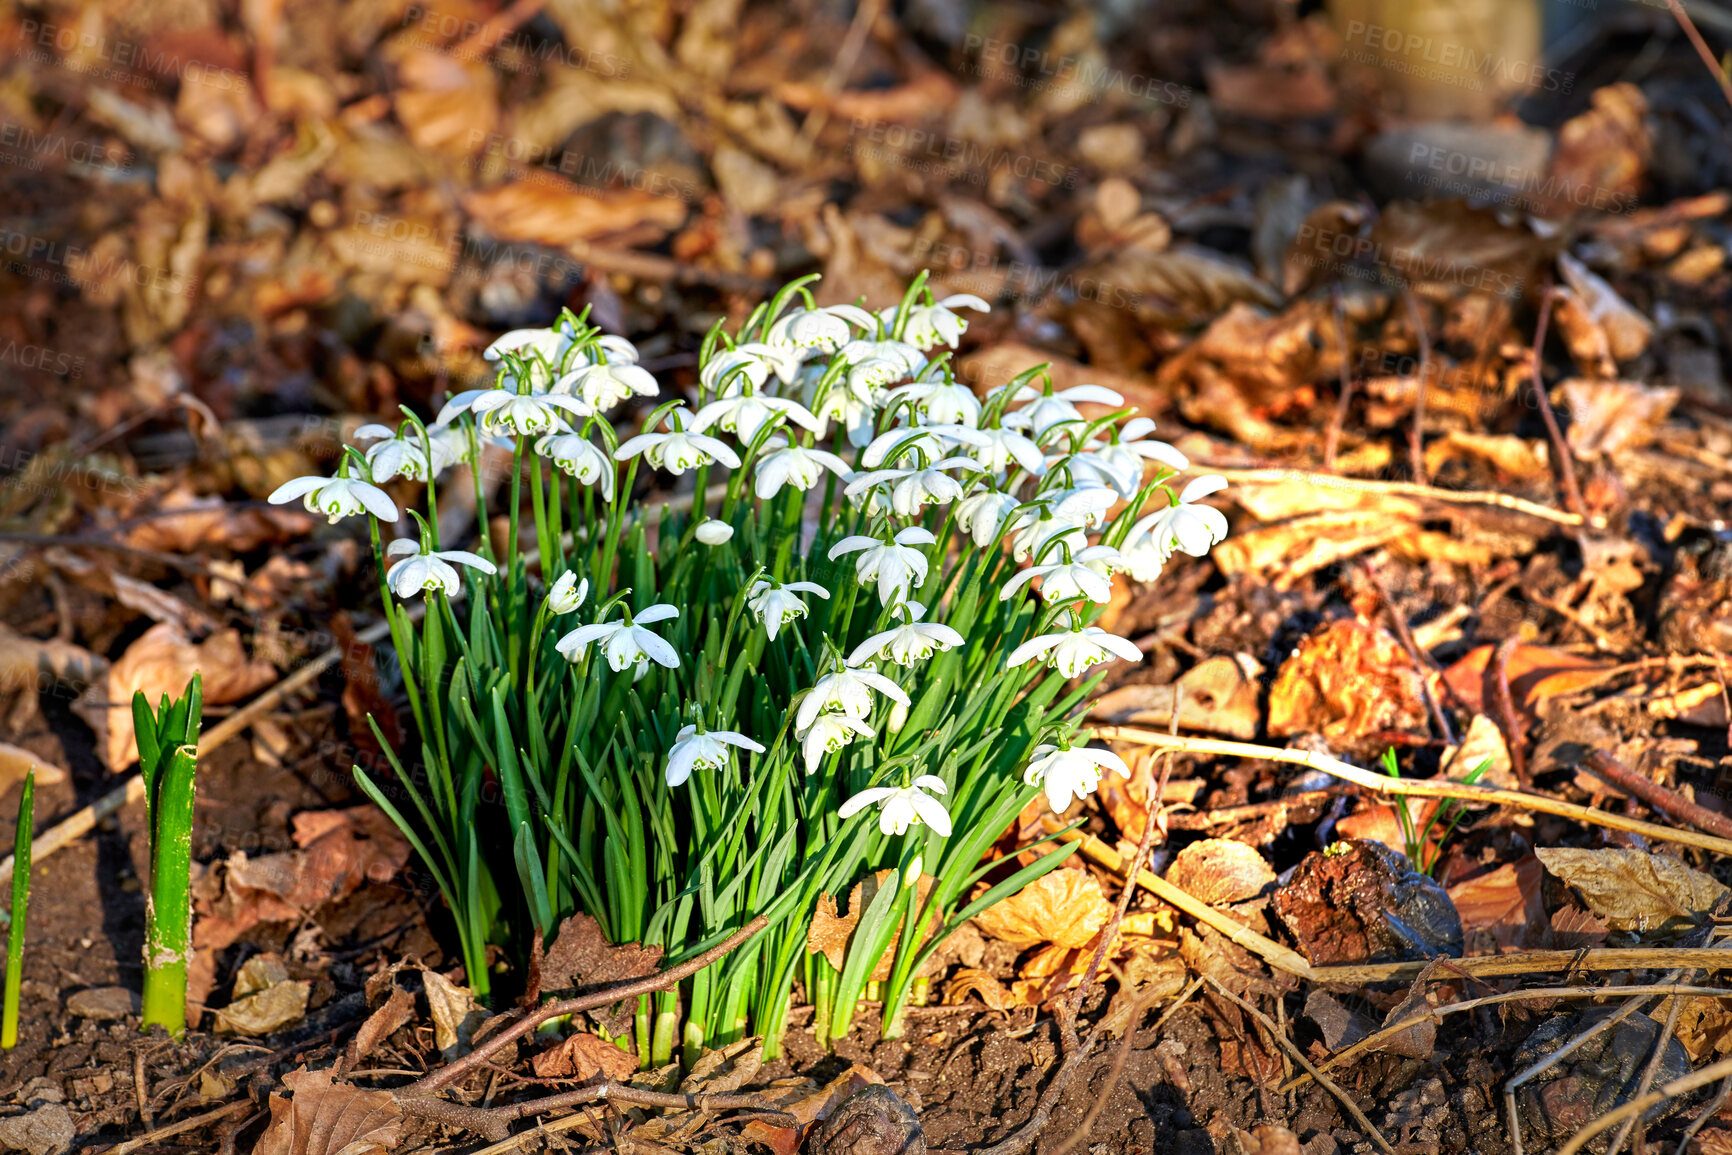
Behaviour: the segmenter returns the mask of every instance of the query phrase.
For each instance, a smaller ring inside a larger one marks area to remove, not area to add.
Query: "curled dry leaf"
[[[1210,838],[1190,844],[1180,851],[1168,869],[1165,879],[1199,900],[1213,906],[1230,904],[1255,898],[1276,881],[1276,874],[1255,848],[1231,839]]]
[[[1629,381],[1593,381],[1571,379],[1556,388],[1572,418],[1566,437],[1571,448],[1578,456],[1591,459],[1640,448],[1652,442],[1679,399],[1680,390],[1669,387],[1648,387]]]
[[[1381,743],[1389,731],[1423,734],[1428,724],[1422,691],[1422,674],[1397,640],[1385,631],[1358,620],[1330,621],[1303,641],[1283,665],[1270,692],[1268,728],[1272,737],[1317,732],[1333,745],[1349,748],[1367,741]]]
[[[422,967],[423,987],[435,1028],[435,1045],[445,1058],[454,1058],[469,1050],[475,1032],[487,1018],[486,1011],[477,1005],[470,987],[458,985],[437,972]]]
[[[410,1023],[414,1019],[415,1002],[412,993],[394,986],[386,1001],[372,1012],[357,1032],[349,1054],[349,1067],[364,1059],[383,1042],[398,1030]]]
[[[583,987],[587,990],[647,977],[657,972],[662,956],[662,947],[644,947],[638,944],[610,944],[602,932],[599,923],[589,915],[579,913],[562,922],[554,941],[542,959],[540,975],[543,994]],[[611,1035],[623,1035],[629,1025],[635,1005],[635,1000],[587,1012],[590,1018]]]
[[[1515,647],[1506,666],[1511,694],[1517,708],[1533,722],[1535,709],[1545,700],[1593,685],[1604,678],[1608,665],[1586,657],[1540,646],[1523,644]],[[1492,705],[1491,697],[1486,692],[1487,669],[1495,647],[1489,644],[1475,648],[1444,671],[1444,680],[1459,698],[1473,710],[1483,712]]]
[[[1727,888],[1712,877],[1673,858],[1634,849],[1610,848],[1594,850],[1570,848],[1540,848],[1535,852],[1546,869],[1579,893],[1591,911],[1605,920],[1610,929],[1642,933],[1683,930],[1696,925],[1711,912]]]
[[[849,895],[847,915],[840,915],[836,897],[826,894],[820,896],[807,937],[807,953],[822,953],[836,970],[843,970],[848,945],[861,917],[881,887],[894,876],[895,871],[885,870],[856,884]],[[901,933],[899,926],[869,977],[870,981],[882,981],[888,978]],[[924,872],[917,881],[916,901],[923,904],[935,880]],[[940,958],[935,953],[923,963],[917,973],[931,974]],[[929,933],[938,919],[934,910],[925,927]]]
[[[466,194],[462,199],[464,208],[484,230],[500,239],[562,247],[615,234],[655,241],[684,222],[688,209],[681,199],[631,189],[611,190],[601,194],[545,172],[533,180],[516,181],[488,190]]]
[[[1011,995],[992,973],[982,968],[959,968],[945,984],[943,1002],[951,1005],[962,1004],[970,993],[977,995],[988,1008],[995,1011],[1002,1011],[1014,1004]]]
[[[40,640],[19,634],[0,624],[0,692],[45,688],[55,683],[77,686],[90,686],[106,671],[107,663],[104,659],[76,644],[56,639]]]
[[[132,526],[121,540],[135,548],[188,555],[212,547],[239,552],[251,551],[263,545],[304,537],[318,524],[316,518],[305,510],[288,507],[234,506],[219,497],[198,497],[187,487],[181,485],[161,498],[158,513]]]
[[[1114,907],[1105,898],[1099,881],[1087,870],[1061,868],[1052,871],[1026,886],[1022,891],[976,915],[974,921],[983,932],[1021,949],[1046,942],[1073,949],[1086,945],[1110,920]]]
[[[1569,254],[1559,253],[1558,269],[1571,290],[1557,308],[1558,323],[1573,357],[1585,372],[1601,367],[1605,361],[1624,362],[1632,360],[1646,350],[1653,335],[1653,324],[1614,290],[1611,285]],[[1597,376],[1609,376],[1616,370],[1614,365],[1610,371],[1593,373]]]
[[[1539,949],[1549,944],[1550,936],[1541,890],[1543,871],[1539,860],[1534,855],[1527,855],[1476,877],[1448,886],[1448,893],[1462,919],[1464,931],[1470,940],[1482,933],[1497,947]]]
[[[232,999],[228,1006],[216,1011],[214,1029],[216,1033],[249,1036],[265,1036],[305,1017],[309,1003],[312,985],[310,981],[291,979],[279,955],[259,954],[247,959],[236,976]]]
[[[537,1077],[588,1080],[598,1076],[610,1080],[624,1079],[636,1072],[639,1065],[636,1056],[590,1033],[582,1032],[572,1035],[533,1056],[531,1064]]]
[[[777,1155],[796,1155],[803,1138],[815,1124],[829,1117],[844,1100],[866,1087],[883,1082],[874,1070],[859,1064],[853,1064],[822,1087],[807,1078],[766,1104],[792,1115],[798,1121],[795,1127],[781,1127],[755,1119],[747,1123],[742,1132],[742,1137],[752,1143],[762,1143]]]
[[[0,795],[4,795],[15,785],[22,782],[29,773],[34,771],[37,787],[61,783],[67,780],[67,772],[60,767],[39,757],[23,748],[0,742]]]
[[[254,1155],[377,1155],[393,1148],[400,1138],[402,1115],[391,1092],[383,1090],[364,1091],[350,1085],[334,1083],[330,1070],[308,1071],[304,1067],[283,1077],[283,1083],[292,1093],[292,1097],[272,1094],[269,1101],[272,1121],[254,1149]]]
[[[1157,685],[1139,682],[1120,686],[1096,698],[1090,709],[1092,717],[1106,723],[1168,726],[1177,704],[1179,726],[1186,729],[1201,730],[1247,741],[1255,738],[1262,718],[1258,700],[1260,665],[1248,654],[1210,656],[1180,676],[1175,684]],[[1120,826],[1129,838],[1139,837]]]
[[[220,705],[249,697],[277,680],[272,665],[246,656],[237,630],[221,630],[196,645],[179,626],[160,622],[134,641],[108,672],[105,686],[93,686],[77,704],[82,717],[106,737],[102,750],[110,770],[121,770],[137,759],[138,752],[132,724],[131,703],[134,693],[141,690],[154,707],[164,693],[173,697],[181,695],[195,672],[202,674],[206,705]]]

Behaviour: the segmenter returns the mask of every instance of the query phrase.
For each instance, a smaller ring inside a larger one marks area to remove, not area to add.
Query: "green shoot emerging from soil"
[[[11,911],[7,942],[7,957],[3,1009],[0,1013],[0,1048],[11,1050],[17,1042],[22,961],[32,868],[34,771],[33,767],[26,776],[18,808],[13,867]]]
[[[145,973],[141,1027],[161,1024],[171,1035],[179,1036],[185,1029],[185,1003],[191,932],[190,877],[197,744],[202,712],[202,682],[196,673],[182,697],[171,702],[166,693],[154,714],[142,692],[135,694],[132,709],[145,788],[150,861],[145,952]]]
[[[1466,805],[1459,800],[1445,800],[1435,808],[1423,827],[1417,826],[1405,797],[1395,799],[1394,808],[1403,836],[1405,852],[1415,868],[1428,875],[1432,875],[1441,859],[1443,845],[1465,814]],[[1395,750],[1391,747],[1386,750],[1382,760],[1386,773],[1393,778],[1401,778]],[[1491,758],[1485,758],[1461,780],[1468,785],[1476,783],[1491,767]],[[1428,850],[1431,831],[1441,823],[1442,827],[1435,846]]]

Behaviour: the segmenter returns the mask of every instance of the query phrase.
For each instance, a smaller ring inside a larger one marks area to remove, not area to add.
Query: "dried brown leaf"
[[[1114,908],[1105,898],[1099,882],[1088,870],[1060,868],[1047,873],[1017,893],[975,916],[975,924],[985,933],[1022,949],[1046,942],[1077,949],[1088,943],[1110,919]]]
[[[582,188],[553,174],[541,174],[534,180],[515,181],[489,190],[464,195],[462,205],[481,227],[497,238],[562,247],[619,233],[654,241],[685,222],[688,207],[680,199],[629,189],[602,191]]]
[[[1541,889],[1543,871],[1538,858],[1528,855],[1476,877],[1450,886],[1447,890],[1461,917],[1465,933],[1470,936],[1483,930],[1500,947],[1540,948],[1550,939]]]
[[[1209,838],[1187,845],[1174,859],[1166,874],[1167,880],[1199,900],[1212,906],[1230,904],[1254,898],[1275,882],[1276,874],[1256,849],[1241,842],[1229,839]]]
[[[422,968],[423,986],[435,1028],[435,1045],[444,1057],[453,1058],[469,1050],[474,1033],[487,1018],[486,1011],[478,1006],[469,987],[459,986],[434,970]]]
[[[399,1140],[403,1118],[392,1093],[384,1090],[364,1091],[347,1084],[333,1083],[330,1070],[308,1071],[304,1067],[283,1077],[283,1083],[293,1096],[270,1095],[271,1123],[253,1150],[255,1155],[373,1155],[390,1150]]]
[[[1307,732],[1319,733],[1333,745],[1348,747],[1393,731],[1423,733],[1429,724],[1422,694],[1422,674],[1397,640],[1385,631],[1358,620],[1330,621],[1303,641],[1283,665],[1270,692],[1268,730],[1275,737]]]
[[[587,914],[577,914],[565,920],[543,958],[541,969],[541,984],[543,993],[553,993],[578,987],[597,988],[646,977],[656,973],[662,957],[662,948],[632,944],[610,944],[602,933],[599,923]],[[612,1035],[622,1035],[629,1024],[635,1003],[622,1003],[588,1012],[591,1019]]]
[[[610,1080],[624,1079],[636,1072],[639,1065],[636,1056],[590,1033],[579,1032],[531,1057],[531,1065],[538,1078],[571,1078],[587,1080],[600,1076]]]
[[[351,1065],[364,1059],[383,1042],[414,1019],[415,1002],[411,992],[394,987],[385,1003],[372,1012],[356,1033],[350,1058]]]
[[[1535,852],[1547,870],[1577,891],[1593,913],[1605,919],[1610,929],[1639,932],[1682,929],[1696,924],[1711,911],[1727,888],[1712,877],[1672,858],[1640,850],[1617,848],[1594,849],[1540,848]]]

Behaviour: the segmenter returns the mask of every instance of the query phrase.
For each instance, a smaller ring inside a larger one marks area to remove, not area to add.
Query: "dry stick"
[[[613,1004],[621,1000],[668,989],[722,957],[754,936],[768,924],[767,916],[759,915],[720,944],[679,965],[635,981],[616,985],[599,992],[548,1002],[489,1037],[468,1054],[397,1092],[400,1098],[425,1096],[463,1077],[485,1063],[488,1057],[506,1045],[551,1019]]]
[[[1639,1097],[1582,1127],[1555,1155],[1573,1155],[1596,1135],[1628,1117],[1642,1114],[1655,1105],[1732,1075],[1732,1057],[1715,1063],[1692,1074],[1662,1085],[1656,1090]]]
[[[1530,369],[1534,389],[1542,417],[1558,463],[1566,504],[1571,511],[1586,521],[1585,505],[1580,492],[1569,447],[1558,425],[1543,379],[1542,351],[1554,300],[1565,295],[1566,291],[1550,286],[1542,294],[1541,304],[1531,356]]]
[[[209,1112],[160,1127],[118,1145],[108,1151],[105,1155],[126,1155],[164,1140],[207,1125],[238,1113],[242,1110],[252,1110],[255,1104],[249,1099],[242,1099],[215,1109]]]
[[[1732,819],[1709,810],[1685,798],[1680,794],[1655,782],[1627,766],[1606,751],[1592,751],[1584,761],[1588,769],[1625,792],[1681,821],[1686,822],[1710,833],[1732,838]]]
[[[1220,993],[1258,1021],[1311,1076],[1334,1096],[1384,1151],[1394,1155],[1394,1149],[1360,1108],[1339,1086],[1322,1074],[1284,1034],[1278,1031],[1269,1018],[1247,1001],[1231,991],[1212,976],[1205,976],[1207,982]]]
[[[1350,344],[1347,332],[1342,289],[1338,283],[1331,287],[1334,313],[1341,347],[1341,368],[1338,400],[1327,428],[1324,447],[1323,468],[1325,472],[1333,473],[1340,436],[1348,414],[1353,385]]]
[[[1131,1009],[1129,1022],[1114,1055],[1105,1085],[1101,1088],[1083,1119],[1075,1131],[1052,1151],[1050,1155],[1066,1155],[1084,1141],[1119,1084],[1136,1032],[1134,1028],[1146,1008],[1158,996],[1147,994],[1136,999]]]
[[[1229,741],[1178,736],[1127,726],[1096,726],[1097,737],[1150,745],[1187,752],[1269,760],[1302,765],[1385,795],[1466,800],[1475,805],[1512,805],[1609,828],[1636,832],[1652,838],[1705,849],[1721,855],[1732,855],[1732,840],[1630,818],[1529,792],[1448,781],[1396,779],[1365,770],[1327,754]]]
[[[1689,1150],[1691,1142],[1697,1133],[1708,1120],[1716,1116],[1732,1092],[1732,1075],[1728,1075],[1722,1082],[1718,1092],[1702,1109],[1683,1134],[1673,1155],[1684,1155]]]
[[[1378,596],[1392,624],[1398,639],[1417,667],[1436,668],[1429,656],[1419,648],[1404,617],[1398,609],[1386,588],[1369,563],[1362,562],[1360,568]],[[1420,685],[1423,698],[1441,734],[1450,745],[1458,744],[1453,729],[1431,689],[1429,679],[1421,678]]]
[[[1415,297],[1410,288],[1402,290],[1406,307],[1419,344],[1420,354],[1416,395],[1412,423],[1409,434],[1409,448],[1411,469],[1415,482],[1421,485],[1429,484],[1423,454],[1423,427],[1426,409],[1426,397],[1432,353],[1430,339]]]
[[[1727,75],[1696,27],[1692,18],[1677,0],[1666,0],[1668,8],[1681,25],[1701,59],[1715,78],[1728,104],[1732,106],[1732,81]]]
[[[1379,481],[1280,468],[1244,469],[1210,466],[1210,471],[1236,484],[1275,484],[1305,482],[1324,488],[1415,497],[1457,504],[1488,505],[1571,527],[1587,525],[1593,528],[1604,528],[1604,518],[1588,518],[1503,493],[1446,489],[1397,481]]]
[[[1325,1071],[1343,1064],[1389,1039],[1426,1022],[1440,1024],[1445,1016],[1508,1002],[1543,999],[1584,999],[1605,997],[1609,995],[1652,996],[1658,995],[1724,997],[1732,993],[1722,988],[1694,986],[1674,983],[1662,983],[1614,988],[1577,986],[1557,988],[1534,988],[1468,999],[1420,1011],[1379,1030],[1317,1064],[1318,1070]],[[1284,1094],[1304,1085],[1310,1077],[1301,1075],[1277,1090]]]
[[[612,1081],[529,1101],[497,1107],[475,1107],[436,1098],[398,1095],[397,1104],[404,1114],[477,1133],[495,1144],[508,1138],[510,1124],[529,1115],[601,1101],[608,1101],[665,1109],[712,1110],[746,1109],[779,1126],[795,1126],[798,1121],[791,1113],[766,1105],[766,1095],[744,1094],[675,1094],[647,1091]]]

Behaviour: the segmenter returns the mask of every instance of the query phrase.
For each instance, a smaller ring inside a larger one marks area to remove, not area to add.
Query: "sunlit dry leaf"
[[[943,1002],[947,1004],[962,1004],[970,993],[976,994],[990,1010],[1001,1011],[1012,1005],[1011,995],[991,972],[980,968],[960,968],[950,977],[945,986]]]
[[[598,988],[649,976],[657,972],[662,956],[662,947],[609,943],[594,918],[580,913],[566,919],[561,925],[553,943],[547,950],[541,965],[541,984],[544,994],[579,988]],[[587,1012],[590,1018],[613,1036],[625,1034],[635,1008],[635,999]]]
[[[1105,899],[1099,882],[1088,870],[1060,868],[1049,872],[1010,898],[1001,901],[975,917],[974,921],[984,933],[1023,949],[1045,942],[1073,949],[1085,945],[1110,920],[1114,907]]]
[[[415,997],[408,991],[394,986],[385,1003],[372,1012],[357,1032],[352,1044],[353,1049],[350,1055],[351,1066],[365,1058],[394,1033],[414,1019]]]
[[[1275,737],[1307,732],[1318,733],[1332,743],[1348,746],[1389,731],[1424,732],[1428,723],[1422,692],[1422,675],[1398,641],[1385,631],[1356,620],[1331,621],[1305,639],[1283,665],[1270,692],[1268,730]]]
[[[762,1042],[759,1038],[751,1037],[705,1051],[679,1082],[679,1091],[689,1094],[718,1094],[734,1092],[754,1079],[763,1066]]]
[[[1166,726],[1171,722],[1176,704],[1180,727],[1201,730],[1247,741],[1256,737],[1261,720],[1259,666],[1248,654],[1210,656],[1182,674],[1175,684],[1134,683],[1117,687],[1096,699],[1090,708],[1091,716],[1106,723]],[[1121,825],[1120,829],[1132,840],[1140,836]]]
[[[1506,477],[1514,479],[1537,478],[1549,475],[1549,448],[1544,441],[1524,439],[1511,435],[1482,434],[1466,430],[1450,430],[1443,436],[1435,439],[1426,446],[1425,458],[1428,471],[1435,474],[1446,461],[1467,458],[1487,462]]]
[[[1591,658],[1535,645],[1518,645],[1512,653],[1507,666],[1511,695],[1517,706],[1531,718],[1533,710],[1544,700],[1596,684],[1604,678],[1608,665]],[[1495,647],[1488,644],[1476,648],[1459,659],[1444,672],[1444,679],[1459,698],[1477,712],[1484,712],[1491,704],[1483,691],[1487,667]]]
[[[1676,1036],[1686,1049],[1692,1061],[1698,1063],[1732,1052],[1732,1000],[1698,996],[1691,996],[1681,1000],[1675,1027]],[[1670,1014],[1670,996],[1655,1007],[1654,1014],[1663,1021]]]
[[[838,972],[843,968],[848,945],[861,917],[881,887],[897,876],[895,871],[885,870],[854,885],[848,897],[848,914],[839,916],[837,900],[831,895],[821,895],[809,929],[806,948],[809,953],[823,953]],[[884,953],[868,977],[872,981],[884,981],[888,976],[901,935],[900,923]],[[916,882],[916,902],[923,903],[935,880],[932,875],[922,874]],[[935,953],[922,965],[917,973],[930,974],[938,957]],[[924,927],[929,934],[936,924],[937,912],[933,911]]]
[[[1175,858],[1166,873],[1167,880],[1199,900],[1212,906],[1230,904],[1254,898],[1275,882],[1275,872],[1256,849],[1241,842],[1229,839],[1209,838],[1187,845]]]
[[[1616,293],[1610,284],[1567,253],[1558,255],[1559,270],[1571,290],[1558,304],[1555,313],[1560,330],[1577,365],[1592,376],[1609,377],[1616,372],[1616,362],[1630,361],[1645,351],[1652,337],[1653,325],[1648,319]]]
[[[1556,189],[1554,216],[1571,216],[1592,213],[1620,214],[1634,207],[1641,192],[1653,146],[1647,128],[1648,103],[1640,88],[1634,83],[1622,82],[1596,88],[1591,95],[1592,108],[1568,120],[1559,130],[1543,189]]]
[[[624,1079],[636,1072],[639,1065],[636,1056],[590,1033],[582,1032],[572,1035],[533,1056],[530,1063],[537,1077],[588,1080],[599,1075],[610,1080]]]
[[[1591,381],[1576,379],[1563,382],[1557,389],[1572,418],[1566,439],[1577,456],[1591,459],[1641,447],[1653,441],[1660,427],[1680,399],[1680,390],[1668,387],[1647,387],[1634,382],[1614,381]]]
[[[215,1012],[215,1033],[262,1037],[304,1018],[309,1004],[311,981],[290,979],[279,957],[271,954],[260,954],[249,958],[236,976],[231,1003]]]
[[[776,1155],[796,1155],[803,1138],[815,1124],[827,1118],[842,1102],[861,1089],[884,1081],[873,1070],[860,1064],[852,1064],[838,1076],[820,1087],[809,1079],[767,1104],[791,1115],[798,1121],[795,1127],[781,1127],[755,1119],[747,1123],[741,1137],[751,1143],[765,1145]]]
[[[62,783],[67,779],[67,772],[60,767],[20,747],[0,742],[0,795],[4,795],[34,770],[37,787]]]
[[[1612,929],[1639,932],[1676,930],[1695,925],[1710,912],[1727,888],[1710,876],[1670,857],[1639,850],[1618,848],[1593,849],[1539,848],[1535,853],[1548,871],[1576,890],[1594,913],[1603,918]]]
[[[0,624],[0,692],[35,689],[57,683],[84,687],[95,682],[107,669],[106,660],[76,644],[56,639],[40,640],[17,633]]]
[[[390,1150],[399,1140],[402,1118],[391,1091],[364,1091],[347,1084],[333,1084],[330,1070],[308,1071],[304,1067],[283,1077],[283,1083],[292,1093],[292,1098],[274,1094],[270,1096],[271,1123],[254,1149],[254,1155],[373,1155]]]
[[[110,669],[99,703],[88,692],[80,713],[90,722],[107,726],[103,755],[111,770],[121,770],[137,758],[138,753],[132,726],[131,703],[134,692],[142,690],[153,707],[163,694],[179,697],[195,672],[202,674],[206,705],[220,705],[249,697],[276,680],[275,669],[268,663],[247,658],[236,630],[223,630],[196,644],[174,625],[159,623],[140,636]]]
[[[533,180],[514,181],[492,189],[470,193],[461,198],[464,208],[485,231],[501,239],[562,247],[615,234],[628,234],[658,238],[685,221],[688,206],[680,199],[632,189],[606,190],[585,189],[554,174],[542,173]]]
[[[427,49],[410,49],[397,62],[400,85],[392,94],[396,115],[417,148],[459,158],[474,156],[493,132],[498,118],[497,84],[491,69],[481,62],[466,64],[446,53]]]
[[[453,1058],[469,1049],[474,1033],[487,1017],[486,1011],[478,1006],[469,987],[457,985],[437,972],[422,967],[423,986],[435,1028],[435,1045],[444,1057]]]
[[[1028,369],[1047,364],[1056,390],[1062,390],[1083,384],[1100,384],[1121,394],[1144,415],[1158,414],[1169,407],[1169,399],[1156,390],[1147,380],[1103,370],[1067,357],[1015,342],[1005,342],[979,349],[962,357],[958,363],[958,376],[980,392],[1002,385]],[[1078,407],[1085,417],[1092,419],[1112,412],[1116,407],[1085,402]]]
[[[1449,887],[1448,892],[1460,915],[1466,935],[1484,932],[1500,947],[1542,948],[1549,940],[1548,922],[1541,892],[1543,872],[1538,858],[1528,855],[1516,861]]]
[[[1514,776],[1512,759],[1503,733],[1486,714],[1474,714],[1459,746],[1445,746],[1441,760],[1446,775],[1457,781],[1463,781],[1482,764],[1489,761],[1489,765],[1476,780],[1480,783],[1506,788],[1515,788],[1518,784]]]
[[[1259,1124],[1249,1131],[1233,1128],[1232,1133],[1242,1155],[1299,1155],[1301,1148],[1298,1138],[1288,1127],[1278,1124]]]

